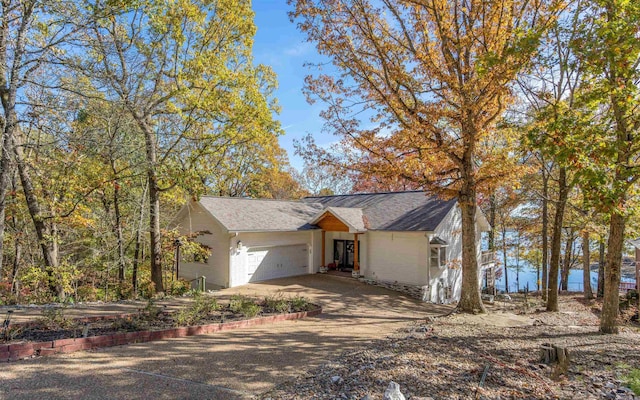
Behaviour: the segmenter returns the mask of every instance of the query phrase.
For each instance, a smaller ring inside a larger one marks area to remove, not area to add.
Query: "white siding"
[[[369,259],[368,268],[364,271],[365,277],[385,281],[403,283],[414,285],[426,285],[427,279],[428,239],[424,232],[395,232],[369,231],[363,236],[368,236],[367,240]]]
[[[212,234],[205,234],[197,237],[195,240],[211,248],[211,254],[206,263],[193,263],[181,262],[180,267],[180,276],[188,280],[191,280],[201,276],[205,276],[207,285],[213,287],[228,287],[229,283],[228,265],[229,267],[228,234],[226,231],[209,213],[196,203],[191,203],[180,213],[181,217],[175,225],[181,234],[186,234],[201,231],[208,231]]]

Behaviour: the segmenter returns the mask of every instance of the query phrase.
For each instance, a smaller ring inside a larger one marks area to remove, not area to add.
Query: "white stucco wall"
[[[248,283],[247,265],[248,263],[248,250],[252,248],[261,247],[298,245],[306,245],[308,253],[308,273],[313,273],[316,266],[314,266],[313,231],[300,231],[298,232],[241,232],[227,240],[228,245],[227,252],[230,264],[230,272],[229,287],[238,286]],[[238,249],[237,242],[242,241],[242,248]]]
[[[228,233],[209,213],[196,203],[191,203],[180,213],[181,218],[173,223],[181,234],[187,234],[200,231],[208,231],[212,234],[205,234],[197,237],[195,240],[211,248],[211,254],[206,263],[196,263],[180,262],[180,277],[191,280],[201,276],[206,276],[207,287],[227,287],[229,279],[228,268]]]

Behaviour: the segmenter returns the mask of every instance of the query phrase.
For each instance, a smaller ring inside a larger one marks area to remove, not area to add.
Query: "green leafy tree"
[[[160,231],[160,194],[178,185],[188,186],[196,181],[197,171],[208,152],[220,152],[228,143],[279,133],[278,124],[271,119],[276,105],[266,97],[275,86],[271,70],[263,65],[254,66],[251,54],[252,41],[255,31],[250,0],[182,1],[156,0],[115,2],[98,0],[88,3],[86,18],[89,26],[85,38],[88,57],[77,61],[77,71],[88,78],[103,91],[105,100],[120,102],[136,124],[145,142],[145,165],[148,183],[151,277],[157,291],[163,291]]]
[[[56,61],[58,56],[63,50],[63,44],[68,42],[77,31],[73,27],[78,15],[75,2],[67,1],[38,1],[34,0],[20,1],[7,0],[0,2],[0,99],[2,106],[2,113],[0,117],[2,152],[0,160],[0,268],[2,263],[4,240],[6,203],[7,195],[13,175],[16,171],[36,234],[45,265],[51,269],[56,269],[58,262],[53,242],[49,239],[53,236],[44,220],[44,213],[35,189],[30,170],[25,157],[25,148],[27,140],[19,122],[27,117],[21,113],[28,109],[23,105],[29,103],[24,94],[44,82],[37,78],[44,66]],[[47,85],[54,85],[55,77],[49,77]]]
[[[599,331],[605,333],[618,333],[617,320],[619,309],[618,287],[620,282],[622,254],[624,247],[625,232],[629,219],[638,212],[637,198],[639,194],[638,180],[640,176],[640,113],[637,108],[640,101],[640,42],[637,37],[640,24],[640,2],[624,0],[594,0],[588,2],[589,8],[583,24],[583,33],[574,43],[580,58],[585,62],[588,86],[585,90],[585,100],[590,102],[599,112],[598,118],[593,120],[597,133],[583,152],[584,165],[580,175],[586,192],[596,209],[609,217],[609,227],[605,271],[603,306]]]

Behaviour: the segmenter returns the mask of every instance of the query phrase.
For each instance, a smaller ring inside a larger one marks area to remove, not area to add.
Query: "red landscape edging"
[[[60,353],[69,353],[77,351],[136,343],[140,343],[212,333],[288,320],[292,320],[319,315],[322,311],[321,307],[313,310],[294,313],[275,315],[231,322],[173,328],[156,331],[145,331],[131,332],[71,339],[64,339],[42,342],[21,342],[0,345],[0,362],[15,361],[36,355],[45,356]]]

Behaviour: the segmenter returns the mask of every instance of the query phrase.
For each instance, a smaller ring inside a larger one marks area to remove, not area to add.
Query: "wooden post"
[[[321,233],[321,243],[322,241],[321,248],[321,266],[325,267],[326,266],[325,259],[325,245],[326,247],[325,240],[325,230],[322,230]]]
[[[359,254],[358,237],[358,233],[355,233],[354,236],[354,269],[355,271],[359,271],[359,265],[358,260]]]

